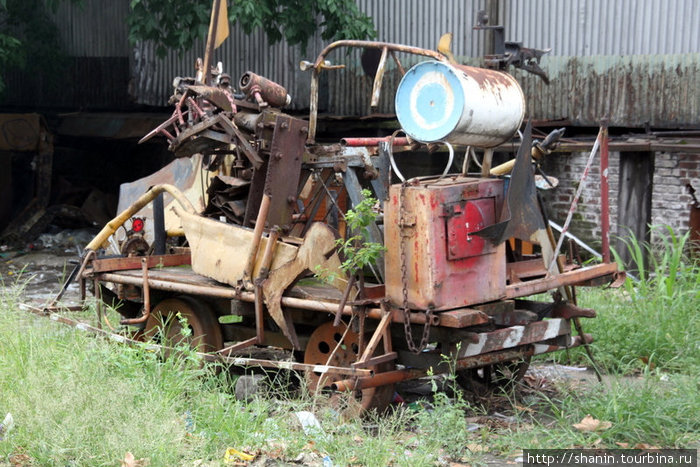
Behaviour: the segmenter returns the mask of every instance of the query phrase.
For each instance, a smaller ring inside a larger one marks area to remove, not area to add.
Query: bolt
[[[308,134],[308,127],[303,127],[299,129],[300,133],[304,134]]]
[[[277,160],[281,160],[283,156],[284,155],[280,152],[276,152],[274,155],[274,159]]]
[[[281,128],[284,129],[288,129],[289,127],[289,126],[288,122],[284,122],[281,124]]]
[[[295,197],[290,195],[290,196],[287,197],[287,201],[289,204],[293,204],[296,200],[296,198]]]

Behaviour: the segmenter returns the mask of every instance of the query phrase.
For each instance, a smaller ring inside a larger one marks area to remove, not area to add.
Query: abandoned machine
[[[198,62],[195,77],[175,79],[172,116],[143,138],[162,137],[176,158],[158,173],[121,187],[120,213],[91,241],[72,277],[93,286],[101,324],[106,303],[121,313],[121,339],[146,341],[162,349],[187,341],[207,360],[224,362],[232,366],[293,370],[303,375],[310,389],[351,393],[364,409],[385,407],[392,399],[396,382],[456,370],[458,383],[476,390],[510,383],[523,376],[532,356],[589,344],[593,338],[582,331],[580,319],[595,317],[595,312],[576,305],[575,286],[603,285],[616,279],[618,272],[615,263],[583,266],[561,252],[546,218],[535,183],[535,165],[556,143],[557,133],[533,143],[530,123],[524,126],[525,100],[518,82],[504,70],[507,60],[490,57],[488,69],[461,65],[447,53],[390,43],[346,40],[329,44],[314,61],[300,63],[311,75],[310,115],[304,119],[281,110],[291,101],[284,86],[248,71],[237,81],[210,64],[211,50]],[[332,51],[362,48],[373,82],[370,106],[377,106],[386,69],[402,76],[394,97],[398,131],[378,137],[317,138],[320,77],[324,73],[342,73],[327,57]],[[443,172],[405,178],[400,169],[402,156],[419,150],[448,160]],[[518,150],[514,160],[492,167],[493,148],[511,141]],[[479,173],[467,172],[475,147],[481,152]],[[464,164],[456,164],[456,153],[466,153]],[[532,56],[521,63],[536,66]]]

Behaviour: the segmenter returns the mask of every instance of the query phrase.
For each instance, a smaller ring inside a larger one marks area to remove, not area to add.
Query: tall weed
[[[678,236],[667,226],[656,245],[642,244],[633,237],[626,241],[637,270],[638,282],[628,278],[621,290],[583,290],[582,302],[598,311],[598,317],[585,323],[586,329],[594,335],[595,357],[611,370],[626,373],[647,367],[689,373],[700,371],[700,271],[700,264],[691,261],[686,255],[689,234]],[[649,269],[645,268],[644,253],[648,256]],[[577,351],[576,358],[585,359],[583,353]]]

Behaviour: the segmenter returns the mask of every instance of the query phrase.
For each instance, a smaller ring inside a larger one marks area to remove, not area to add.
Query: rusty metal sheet
[[[253,233],[250,229],[235,225],[221,222],[185,212],[175,206],[176,214],[181,218],[186,237],[191,247],[192,263],[192,269],[199,274],[212,278],[220,282],[235,286],[243,278],[243,274],[252,245]],[[271,269],[275,269],[295,258],[297,247],[282,242],[278,242]],[[262,255],[258,255],[253,272],[253,277],[258,277],[262,264]],[[267,238],[262,238],[260,247],[263,252],[267,243]]]
[[[266,179],[264,192],[271,197],[271,204],[267,219],[267,227],[279,226],[284,230],[291,228],[291,216],[295,206],[302,161],[308,129],[308,122],[285,115],[277,115],[274,132],[270,149],[270,156]]]

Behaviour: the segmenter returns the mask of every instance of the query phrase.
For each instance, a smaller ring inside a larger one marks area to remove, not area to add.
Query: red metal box
[[[386,293],[394,305],[402,307],[404,286],[407,291],[409,308],[423,310],[431,307],[436,311],[462,307],[504,298],[506,282],[505,242],[497,246],[473,233],[496,222],[503,203],[503,180],[460,177],[420,180],[402,189],[401,185],[393,185],[390,190],[390,200],[385,205]],[[401,267],[402,248],[405,259],[405,275]]]

